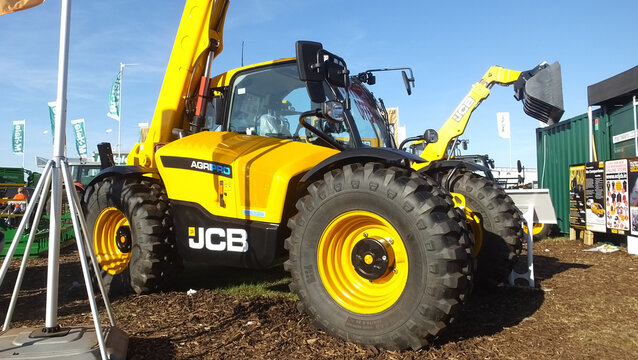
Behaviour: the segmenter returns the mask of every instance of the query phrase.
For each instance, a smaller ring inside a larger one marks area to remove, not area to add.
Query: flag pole
[[[118,165],[121,160],[122,156],[121,155],[121,132],[122,112],[123,114],[122,107],[123,83],[124,75],[123,71],[126,66],[136,66],[140,64],[134,63],[130,63],[128,64],[120,62],[120,83],[119,110],[118,133],[117,149],[118,159]]]
[[[26,121],[25,121],[23,133],[23,139],[22,164],[22,168],[24,171],[25,165],[25,161],[26,143]]]
[[[511,133],[509,139],[508,137],[509,145],[509,167],[511,170],[512,166],[512,155],[511,138]]]
[[[118,163],[119,165],[119,160],[121,157],[120,155],[121,151],[121,133],[122,111],[122,106],[123,80],[124,76],[123,71],[125,64],[121,62],[120,63],[120,86],[119,107],[119,111],[118,132],[117,153],[118,155]]]

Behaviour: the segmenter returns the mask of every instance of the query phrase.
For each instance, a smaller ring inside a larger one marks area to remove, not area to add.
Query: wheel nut
[[[372,263],[374,260],[372,256],[373,255],[367,254],[366,254],[364,258],[364,262],[368,265],[372,264]],[[384,257],[385,259],[385,256]]]

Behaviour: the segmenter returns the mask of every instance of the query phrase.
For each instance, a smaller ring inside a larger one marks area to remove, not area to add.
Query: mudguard
[[[131,166],[119,165],[117,166],[112,166],[102,170],[87,186],[87,188],[100,181],[106,177],[116,175],[123,176],[135,174],[141,174],[139,175],[148,174],[158,174],[158,170],[155,168],[151,168],[135,165]]]
[[[300,181],[305,184],[315,179],[326,171],[338,167],[342,166],[348,163],[358,162],[381,161],[387,163],[393,163],[400,166],[402,161],[407,160],[410,162],[422,163],[426,160],[418,156],[401,150],[389,148],[360,148],[344,151],[336,154],[322,161],[305,174]]]

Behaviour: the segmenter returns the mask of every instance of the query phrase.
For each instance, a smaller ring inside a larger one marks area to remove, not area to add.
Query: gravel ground
[[[488,291],[479,289],[473,294],[462,315],[431,347],[416,351],[389,351],[372,347],[363,347],[334,338],[314,329],[306,316],[298,313],[292,296],[257,297],[239,296],[221,292],[211,280],[215,272],[183,276],[174,290],[162,293],[111,299],[118,326],[129,335],[128,359],[445,359],[635,359],[638,353],[638,256],[627,254],[624,248],[614,253],[585,252],[582,243],[561,238],[543,240],[534,245],[537,287],[502,287]],[[75,246],[64,248],[61,257],[59,322],[63,326],[93,325]],[[46,275],[46,258],[31,259],[11,327],[40,327],[44,324]],[[14,260],[0,291],[0,311],[4,319],[19,264]],[[280,269],[273,269],[268,276],[285,278],[287,274]],[[186,289],[196,289],[196,294],[188,295]]]

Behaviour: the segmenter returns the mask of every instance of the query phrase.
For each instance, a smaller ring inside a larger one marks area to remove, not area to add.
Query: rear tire
[[[117,295],[133,292],[139,294],[154,292],[163,288],[176,274],[181,267],[181,260],[178,256],[172,226],[171,212],[166,192],[159,181],[141,176],[123,176],[105,178],[87,188],[84,205],[89,235],[101,267],[101,275],[105,286],[110,294]]]
[[[506,282],[511,271],[522,248],[522,219],[519,211],[510,197],[506,194],[502,188],[486,178],[470,172],[461,170],[456,172],[449,181],[449,191],[464,195],[466,202],[466,206],[480,218],[482,226],[482,244],[478,250],[476,279],[480,284],[491,286]],[[448,174],[443,174],[442,181],[446,179]]]
[[[292,275],[291,289],[300,296],[299,310],[308,314],[316,327],[349,341],[392,349],[418,349],[430,343],[459,313],[468,289],[471,270],[465,224],[455,209],[450,197],[431,180],[427,181],[408,170],[397,168],[388,168],[376,163],[348,165],[325,174],[323,180],[314,181],[308,188],[308,194],[297,201],[298,213],[287,222],[292,234],[284,244],[290,255],[284,266]],[[384,266],[380,253],[366,252],[365,247],[381,249],[381,254],[387,255],[388,261]]]

